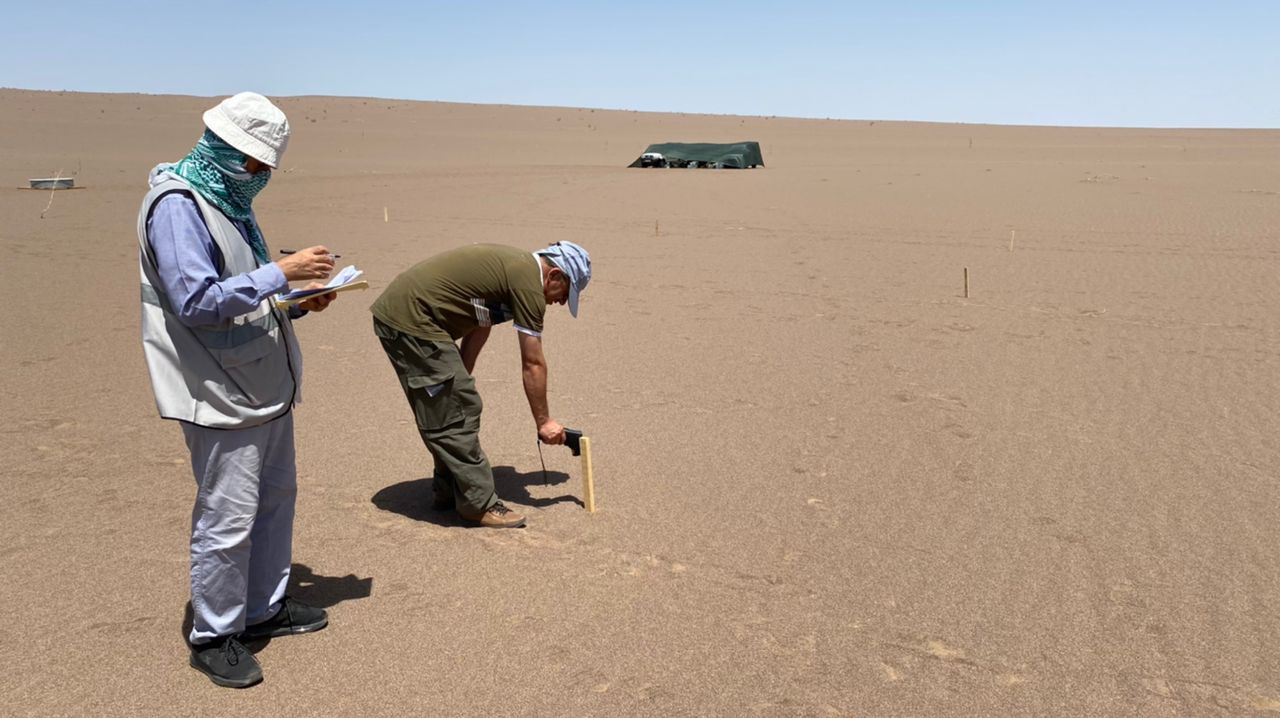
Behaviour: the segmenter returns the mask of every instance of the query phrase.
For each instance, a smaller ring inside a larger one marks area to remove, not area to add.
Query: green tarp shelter
[[[752,141],[725,144],[707,143],[670,143],[652,144],[628,167],[696,167],[721,168],[748,168],[764,165],[759,143]]]

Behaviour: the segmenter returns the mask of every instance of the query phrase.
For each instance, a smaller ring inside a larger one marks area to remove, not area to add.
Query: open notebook
[[[356,289],[368,289],[368,281],[359,279],[363,272],[353,265],[346,267],[336,275],[323,287],[307,289],[297,289],[276,295],[275,301],[276,307],[285,308],[312,297],[332,292],[336,293]]]

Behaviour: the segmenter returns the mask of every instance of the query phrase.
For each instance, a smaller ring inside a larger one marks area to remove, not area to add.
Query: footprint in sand
[[[1141,681],[1142,687],[1149,692],[1164,698],[1171,698],[1174,694],[1174,690],[1172,685],[1166,680],[1162,678],[1146,678]]]
[[[910,637],[903,636],[903,641],[886,644],[902,650],[917,657],[937,660],[946,663],[951,663],[980,668],[988,668],[981,663],[968,657],[964,649],[949,644],[939,639],[931,639],[920,637]]]
[[[963,649],[952,647],[939,640],[928,640],[925,645],[925,651],[934,657],[946,661],[951,661],[964,659],[965,655]]]
[[[1262,696],[1254,696],[1251,701],[1251,705],[1254,710],[1272,712],[1280,712],[1280,700],[1273,698]]]
[[[1120,583],[1110,587],[1108,594],[1108,599],[1111,603],[1123,606],[1140,609],[1148,609],[1148,601],[1142,596],[1138,592],[1135,586],[1129,583]]]
[[[962,408],[968,408],[962,397],[956,395],[939,393],[931,393],[927,396],[932,400],[942,403],[950,404]]]
[[[660,556],[650,555],[640,556],[622,553],[615,557],[621,565],[614,568],[617,573],[628,576],[640,576],[656,570],[670,577],[675,577],[689,572],[691,568],[687,564]]]
[[[655,684],[644,684],[635,691],[637,696],[646,701],[656,701],[671,696],[670,692]]]

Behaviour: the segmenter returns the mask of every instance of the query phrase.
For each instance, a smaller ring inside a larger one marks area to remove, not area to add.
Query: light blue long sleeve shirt
[[[288,288],[288,282],[277,264],[269,262],[252,271],[219,281],[223,266],[221,254],[202,219],[195,201],[190,196],[174,193],[164,197],[155,205],[147,226],[147,233],[157,264],[164,291],[170,299],[172,310],[186,326],[198,326],[216,324],[226,319],[253,311],[266,299]],[[247,243],[247,229],[243,222],[231,220]],[[306,313],[291,307],[290,318],[297,318]]]

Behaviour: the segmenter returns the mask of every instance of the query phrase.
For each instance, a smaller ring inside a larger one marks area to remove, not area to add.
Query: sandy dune
[[[298,324],[307,362],[304,404],[297,409],[300,481],[295,553],[298,596],[330,608],[332,627],[312,636],[273,640],[259,654],[267,680],[249,691],[220,690],[186,665],[182,633],[192,481],[179,428],[156,417],[140,349],[135,217],[150,166],[182,156],[196,140],[207,98],[4,91],[0,95],[0,239],[3,288],[0,480],[0,713],[14,715],[407,715],[626,716],[1231,715],[1280,710],[1280,457],[1273,414],[1279,403],[1280,131],[1064,129],[676,115],[312,97],[280,99],[296,130],[284,165],[256,206],[274,248],[324,242],[366,271],[373,286]],[[592,437],[599,513],[582,510],[579,462],[561,448],[544,449],[551,482],[544,486],[511,331],[496,332],[476,370],[486,405],[483,439],[505,499],[531,515],[526,531],[470,530],[426,507],[429,465],[390,367],[371,332],[367,306],[397,271],[438,250],[483,240],[532,248],[568,238],[591,249],[596,272],[578,320],[553,307],[546,336],[553,415]],[[768,168],[752,171],[625,169],[649,142],[760,140]],[[59,169],[88,189],[55,194],[15,189]]]

